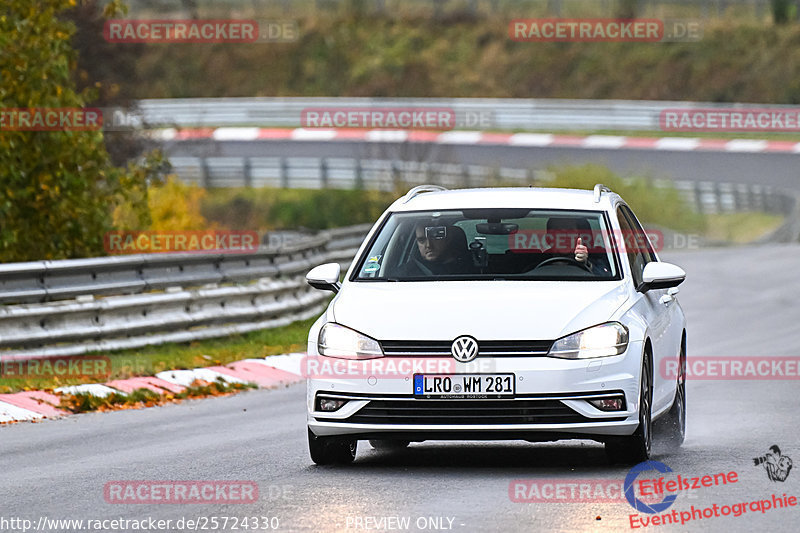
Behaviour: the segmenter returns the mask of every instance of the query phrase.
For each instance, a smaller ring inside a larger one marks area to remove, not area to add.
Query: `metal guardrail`
[[[222,157],[206,158],[172,157],[171,161],[174,170],[182,180],[206,187],[255,187],[340,188],[344,189],[363,188],[387,191],[394,191],[425,183],[437,184],[450,188],[502,185],[545,185],[553,176],[547,171],[527,169],[392,160],[337,158],[281,157]],[[794,197],[769,187],[756,184],[738,184],[703,181],[663,181],[655,181],[656,186],[675,186],[691,206],[699,212],[708,214],[729,212],[760,211],[785,215],[790,212],[794,204]]]
[[[217,337],[283,325],[321,313],[327,300],[327,295],[309,288],[304,280],[305,273],[316,265],[333,261],[348,267],[370,224],[326,231],[281,248],[262,250],[252,253],[216,254],[161,254],[23,263],[0,265],[0,303],[9,304],[0,307],[0,358],[37,358],[61,355],[76,355],[101,350],[112,350]]]
[[[176,127],[267,126],[301,128],[301,110],[308,108],[452,108],[458,126],[467,129],[534,130],[626,130],[660,131],[659,119],[661,111],[668,109],[755,107],[754,105],[667,101],[532,99],[432,98],[191,98],[187,99],[152,99],[138,101],[140,117],[148,127]],[[796,106],[759,105],[759,109],[796,109]]]

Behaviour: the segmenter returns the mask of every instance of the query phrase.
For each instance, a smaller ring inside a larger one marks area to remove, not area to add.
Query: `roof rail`
[[[597,183],[594,187],[594,202],[599,203],[601,196],[602,192],[612,192],[610,188],[602,184]]]
[[[422,193],[431,192],[446,191],[447,189],[441,186],[428,184],[426,185],[422,185],[416,186],[411,189],[404,195],[403,199],[403,203],[406,203],[415,197]]]

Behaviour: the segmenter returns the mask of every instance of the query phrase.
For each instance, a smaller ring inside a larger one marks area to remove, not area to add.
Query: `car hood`
[[[335,321],[379,340],[451,340],[461,335],[470,335],[480,340],[553,340],[570,333],[607,321],[628,297],[624,283],[620,281],[575,282],[523,281],[449,281],[445,282],[348,282],[337,297],[333,306],[333,317]]]

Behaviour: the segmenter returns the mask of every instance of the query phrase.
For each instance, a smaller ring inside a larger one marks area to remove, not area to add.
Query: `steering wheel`
[[[573,266],[577,266],[582,268],[591,273],[591,269],[586,264],[576,260],[572,257],[554,257],[545,260],[537,265],[533,270],[535,270],[545,266],[559,262],[567,263]]]

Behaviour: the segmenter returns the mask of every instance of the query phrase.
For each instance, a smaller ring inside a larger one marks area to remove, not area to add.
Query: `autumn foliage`
[[[111,226],[114,207],[121,203],[133,203],[143,221],[147,223],[146,184],[153,171],[146,165],[132,165],[127,168],[119,168],[112,165],[104,145],[102,131],[16,131],[0,124],[0,262],[95,256],[103,253],[103,235]],[[83,108],[88,106],[94,96],[91,90],[76,91],[72,76],[77,57],[70,43],[75,27],[60,16],[75,4],[75,0],[4,0],[0,12],[0,110],[27,108]]]

